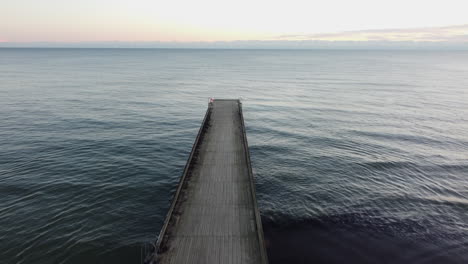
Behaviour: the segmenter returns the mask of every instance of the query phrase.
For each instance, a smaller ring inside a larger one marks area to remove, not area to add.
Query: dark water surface
[[[290,51],[208,50],[30,49],[0,49],[0,263],[139,263],[144,245],[156,239],[205,111],[208,97],[244,98],[244,112],[256,182],[257,192],[271,263],[468,263],[468,53],[452,51]]]

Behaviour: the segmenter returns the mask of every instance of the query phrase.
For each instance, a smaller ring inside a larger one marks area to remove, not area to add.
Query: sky
[[[243,41],[289,41],[306,40],[329,41],[421,41],[468,42],[468,0],[394,0],[390,1],[370,0],[290,0],[286,1],[264,0],[199,0],[195,1],[171,0],[79,0],[0,0],[0,42],[21,43],[38,42],[190,42]]]

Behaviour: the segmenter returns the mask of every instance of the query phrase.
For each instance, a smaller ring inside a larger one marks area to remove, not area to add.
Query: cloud
[[[384,29],[368,30],[350,31],[331,33],[310,34],[288,35],[282,35],[274,38],[280,40],[306,40],[329,41],[403,41],[426,42],[468,42],[468,24],[461,25],[440,27],[415,28],[401,29]]]

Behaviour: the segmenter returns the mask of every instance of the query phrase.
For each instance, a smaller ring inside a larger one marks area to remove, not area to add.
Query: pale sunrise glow
[[[303,0],[277,1],[256,1],[240,0],[236,1],[214,0],[186,1],[179,0],[167,1],[137,0],[133,1],[117,0],[103,0],[99,1],[85,0],[80,1],[62,0],[18,0],[4,2],[0,11],[0,41],[21,42],[72,42],[107,41],[179,41],[184,42],[203,41],[268,40],[295,40],[300,39],[346,41],[388,40],[393,41],[446,41],[459,40],[466,41],[467,27],[451,27],[455,25],[468,25],[468,5],[467,1],[453,0],[439,1],[405,0],[383,1],[360,0],[352,1],[325,0],[311,1]]]

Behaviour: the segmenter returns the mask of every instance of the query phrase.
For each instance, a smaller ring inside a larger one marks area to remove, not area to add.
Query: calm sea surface
[[[156,239],[207,106],[208,98],[242,98],[258,197],[271,263],[468,263],[468,52],[444,51],[314,51],[71,49],[0,49],[0,263],[139,263],[145,247]]]

